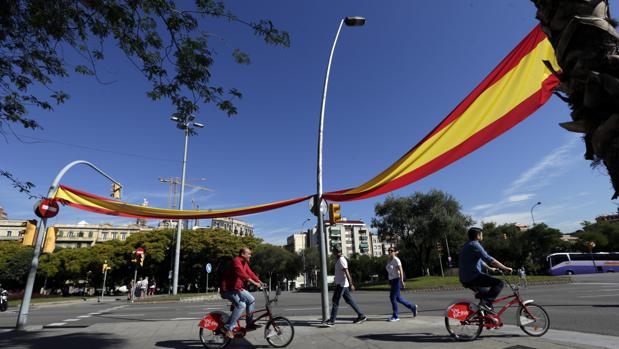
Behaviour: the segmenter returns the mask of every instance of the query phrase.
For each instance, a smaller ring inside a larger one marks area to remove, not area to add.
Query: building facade
[[[254,236],[254,231],[253,226],[243,221],[232,218],[213,218],[211,224],[211,228],[217,228],[225,230],[230,232],[236,236],[242,237],[243,236]]]
[[[56,224],[52,226],[56,238],[55,243],[56,247],[63,248],[76,248],[93,246],[94,244],[111,240],[125,240],[132,234],[151,231],[151,228],[140,226],[134,224],[117,226],[105,223],[101,224],[90,224],[84,221],[74,224]]]
[[[0,219],[0,241],[5,240],[3,241],[9,240],[20,241],[22,240],[26,230],[27,220],[16,220]]]
[[[307,240],[308,234],[306,233],[297,233],[292,235],[287,238],[287,245],[284,247],[291,252],[295,252],[298,253],[307,248],[308,246],[308,238]]]
[[[330,254],[333,248],[337,248],[341,250],[343,256],[348,257],[355,254],[374,256],[374,245],[372,235],[366,224],[361,221],[350,220],[346,221],[341,221],[332,225],[326,222],[327,248]],[[316,229],[314,228],[309,233],[309,246],[320,246],[320,241]]]

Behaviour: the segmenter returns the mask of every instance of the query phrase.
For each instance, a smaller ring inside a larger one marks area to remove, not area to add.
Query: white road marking
[[[59,323],[52,323],[45,326],[62,326],[67,324],[65,322],[61,322]]]
[[[116,317],[124,317],[139,316],[143,316],[146,314],[136,314],[130,313],[132,314],[109,314]]]
[[[78,316],[78,318],[88,318],[92,315],[80,315],[82,316]]]
[[[287,308],[282,310],[287,311],[295,311],[312,310],[320,310],[323,308]],[[337,307],[342,309],[345,307]]]
[[[102,314],[99,312],[95,312],[97,313],[89,313],[89,315],[98,315]]]
[[[619,285],[619,283],[573,283],[569,285]]]
[[[608,294],[606,295],[597,295],[583,296],[579,296],[579,298],[593,298],[610,297],[619,297],[619,294]]]
[[[79,321],[81,319],[66,319],[62,321],[69,322]]]
[[[202,318],[173,318],[169,320],[173,321],[186,320],[199,320]]]

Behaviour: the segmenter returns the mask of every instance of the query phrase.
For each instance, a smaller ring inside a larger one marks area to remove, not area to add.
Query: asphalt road
[[[619,331],[617,311],[619,307],[619,274],[575,276],[575,283],[549,286],[533,286],[520,291],[524,299],[531,299],[543,306],[549,314],[553,330],[554,329],[619,336]],[[199,320],[205,313],[215,310],[227,310],[227,303],[223,300],[183,303],[129,304],[125,302],[109,299],[101,303],[89,301],[81,303],[52,305],[32,307],[27,324],[36,326],[87,327],[96,323],[125,322],[129,327],[131,323],[177,320]],[[284,316],[321,316],[320,299],[319,293],[294,293],[284,292],[275,308],[275,312]],[[466,290],[456,291],[428,292],[405,292],[404,296],[420,306],[420,316],[428,315],[441,316],[446,306],[453,300],[459,298],[471,298],[472,293]],[[353,293],[357,303],[367,315],[386,318],[392,313],[387,292],[372,292],[364,291]],[[17,316],[17,309],[13,308],[8,311],[0,314],[0,328],[14,328]],[[339,314],[343,322],[352,319],[353,312],[342,301]],[[503,316],[503,321],[508,324],[515,324],[515,310],[508,310]],[[255,293],[258,307],[265,303],[261,293]],[[411,313],[400,307],[401,317],[411,317]],[[508,294],[505,289],[501,295]]]

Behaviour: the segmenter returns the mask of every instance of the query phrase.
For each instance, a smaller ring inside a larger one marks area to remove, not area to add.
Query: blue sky
[[[230,118],[210,106],[203,106],[197,120],[207,126],[189,141],[187,178],[207,178],[194,184],[211,188],[213,192],[187,189],[184,207],[191,207],[191,199],[204,208],[229,208],[287,199],[315,192],[315,173],[317,130],[324,73],[331,44],[341,18],[352,14],[367,17],[365,27],[343,28],[334,57],[325,119],[324,188],[329,191],[356,186],[382,171],[417,143],[460,102],[536,24],[534,6],[528,1],[346,1],[228,1],[228,7],[244,20],[267,18],[291,34],[292,45],[289,49],[267,46],[244,27],[211,18],[201,25],[216,35],[213,44],[218,56],[213,71],[213,82],[241,90],[245,97],[236,103],[240,114]],[[52,112],[30,111],[45,129],[33,131],[12,127],[21,140],[9,133],[0,142],[1,168],[12,171],[17,177],[37,183],[35,193],[44,194],[56,173],[70,161],[81,159],[93,162],[124,184],[123,200],[140,205],[145,197],[153,207],[167,207],[168,187],[158,182],[159,177],[180,177],[183,135],[169,119],[172,109],[168,102],[152,102],[144,95],[148,85],[131,64],[108,43],[106,60],[98,66],[101,78],[110,84],[100,84],[90,78],[74,76],[57,82],[72,98]],[[592,169],[583,158],[584,146],[578,135],[562,130],[557,123],[570,120],[568,107],[554,96],[544,107],[506,134],[439,172],[393,193],[399,196],[437,188],[453,195],[476,221],[531,223],[530,209],[538,200],[543,203],[534,210],[536,222],[542,222],[568,233],[578,229],[579,223],[601,214],[616,212],[609,180],[603,169]],[[269,242],[282,243],[311,216],[305,203],[270,212],[240,217],[255,226],[255,233]],[[86,167],[76,167],[63,178],[63,184],[101,195],[108,195],[110,183]],[[34,201],[12,189],[6,180],[0,180],[0,203],[12,218],[31,218]],[[62,208],[60,214],[49,223],[105,222],[126,223],[134,220],[92,214],[71,208]],[[342,216],[369,222],[381,197],[342,204]],[[251,54],[252,65],[236,66],[230,56],[236,46]],[[618,3],[611,0],[611,12],[616,13]]]

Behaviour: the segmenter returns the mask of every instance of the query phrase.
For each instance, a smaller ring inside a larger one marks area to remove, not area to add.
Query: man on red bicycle
[[[512,269],[507,267],[487,253],[480,242],[483,241],[483,230],[476,227],[471,227],[468,232],[469,241],[461,248],[459,259],[459,279],[463,286],[478,292],[481,302],[482,308],[487,311],[493,312],[493,302],[500,293],[504,285],[502,281],[487,274],[482,271],[483,264],[498,268],[506,272],[511,273]]]
[[[234,334],[232,330],[236,325],[237,321],[241,316],[244,309],[246,313],[246,330],[253,330],[257,327],[253,322],[253,317],[255,298],[248,291],[243,288],[245,282],[249,282],[261,289],[262,283],[259,278],[249,267],[249,263],[252,253],[249,248],[244,247],[239,250],[239,255],[233,258],[230,266],[224,270],[220,288],[220,295],[225,299],[229,300],[233,304],[234,308],[227,323],[224,326],[224,334],[230,338],[234,338]]]

